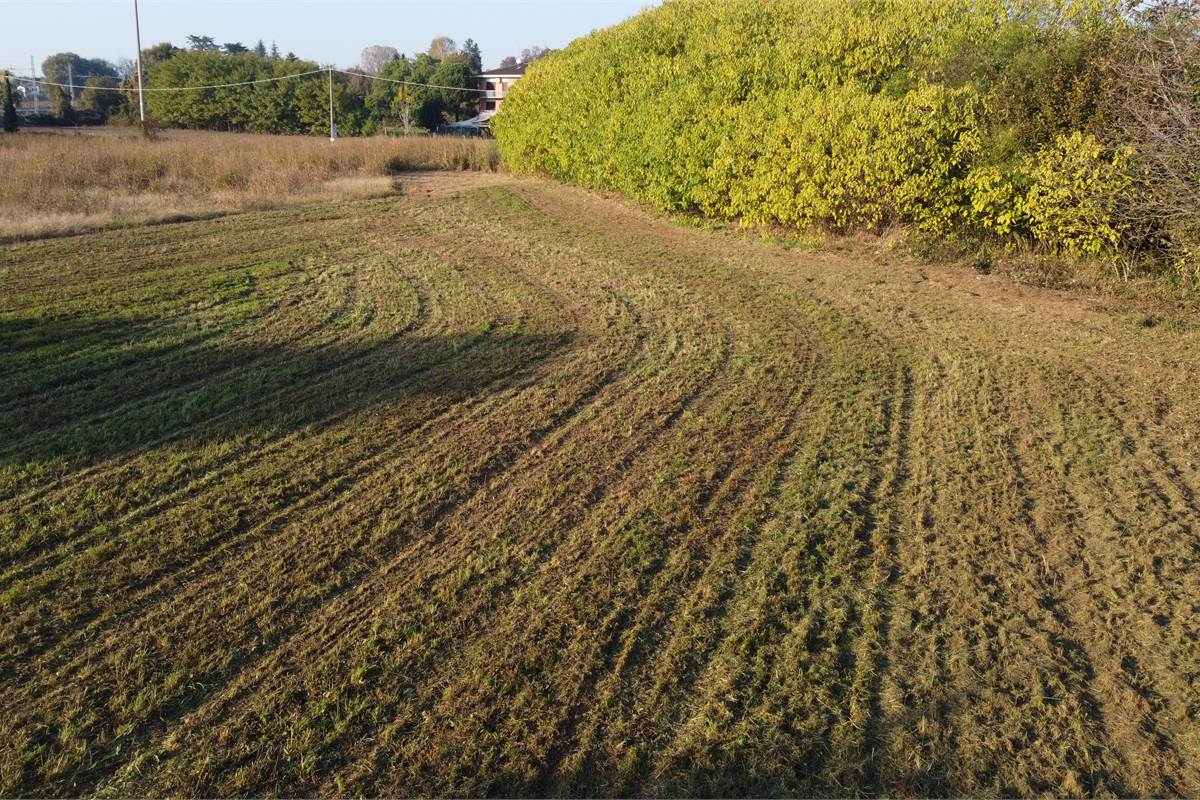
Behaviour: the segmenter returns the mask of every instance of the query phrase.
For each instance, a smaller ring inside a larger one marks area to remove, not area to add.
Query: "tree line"
[[[323,66],[260,40],[251,46],[198,34],[187,36],[185,48],[164,42],[142,50],[143,79],[148,90],[258,82],[250,85],[187,91],[146,91],[147,114],[159,125],[183,128],[289,134],[328,132],[329,72],[296,78],[288,77],[321,70]],[[426,51],[409,56],[387,45],[365,47],[354,75],[332,73],[333,104],[339,135],[368,135],[388,127],[411,133],[429,131],[476,114],[476,77],[483,69],[481,47],[470,38],[460,45],[451,37],[435,37]],[[134,63],[113,63],[66,52],[47,57],[41,65],[45,82],[65,85],[47,87],[56,123],[87,124],[135,120],[138,112]],[[520,61],[538,60],[550,52],[544,47],[524,49]],[[517,56],[503,59],[501,66],[517,64]]]

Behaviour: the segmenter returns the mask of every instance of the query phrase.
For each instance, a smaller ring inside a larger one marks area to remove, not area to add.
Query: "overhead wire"
[[[484,89],[457,87],[433,84],[389,78],[377,75],[372,75],[365,73],[340,69],[335,69],[332,71],[351,76],[383,81],[391,83],[422,87],[455,91],[487,92],[488,90]]]
[[[150,92],[167,92],[196,91],[208,89],[229,88],[280,81],[295,78],[318,74],[325,74],[329,71],[325,69],[319,69],[292,74],[252,80],[208,85],[176,87],[146,87],[141,91]],[[24,79],[41,85],[67,88],[71,86],[64,83],[30,79]],[[121,87],[87,87],[100,90],[115,91],[135,91],[137,90]]]

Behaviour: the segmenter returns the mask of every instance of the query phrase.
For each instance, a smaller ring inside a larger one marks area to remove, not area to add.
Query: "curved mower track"
[[[834,253],[683,226],[617,200],[535,179],[427,174],[409,181],[400,196],[36,241],[0,249],[0,795],[858,795],[1197,795],[1200,784],[1200,326],[1184,312],[1142,313],[1121,302],[1033,288],[861,248]]]

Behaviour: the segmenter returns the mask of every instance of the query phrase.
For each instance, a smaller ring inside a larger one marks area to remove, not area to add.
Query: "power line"
[[[286,75],[253,80],[210,85],[175,87],[145,87],[144,92],[175,92],[237,87],[279,81],[311,75],[326,73],[325,69],[319,69]],[[25,80],[47,86],[67,87],[67,84],[42,80]],[[122,87],[91,87],[99,90],[116,91],[128,91]]]
[[[106,78],[115,80],[119,80],[120,78],[111,74],[100,74],[90,74],[74,75],[78,87],[79,81],[94,78]],[[8,77],[15,81],[34,82],[44,82],[25,76],[9,73]],[[0,78],[4,75],[6,71],[0,67]]]
[[[489,91],[484,89],[447,86],[410,81],[388,78],[381,76],[346,70],[336,69],[335,71],[345,75],[383,81],[391,83],[438,89],[457,91],[482,92]]]

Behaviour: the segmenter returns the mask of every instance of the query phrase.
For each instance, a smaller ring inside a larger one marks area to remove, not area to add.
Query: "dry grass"
[[[321,138],[169,131],[150,142],[129,129],[109,129],[81,134],[37,132],[0,136],[0,173],[6,177],[0,201],[0,241],[92,230],[110,225],[177,220],[252,209],[275,208],[321,200],[345,200],[384,196],[393,190],[392,175],[413,170],[498,170],[500,158],[493,142],[449,137],[377,138],[342,139],[333,144]]]
[[[436,173],[399,196],[0,246],[0,795],[119,796],[1039,796],[1200,794],[1200,442],[1200,328],[1093,306],[1089,299],[879,255],[809,251],[673,225],[628,204],[539,180]]]

